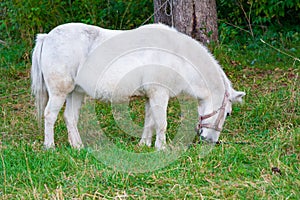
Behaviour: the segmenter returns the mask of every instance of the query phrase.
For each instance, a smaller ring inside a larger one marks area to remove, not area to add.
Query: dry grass
[[[16,62],[3,57],[0,70],[1,77],[0,98],[1,111],[0,116],[1,132],[0,149],[1,153],[0,168],[0,198],[5,199],[111,199],[155,199],[159,198],[180,199],[298,199],[300,195],[299,191],[300,183],[299,175],[300,143],[299,114],[300,100],[299,63],[294,63],[288,58],[279,60],[274,52],[268,49],[258,49],[272,55],[267,58],[255,57],[265,55],[254,51],[246,53],[238,50],[228,53],[226,46],[217,48],[215,53],[237,89],[246,91],[247,95],[244,104],[235,106],[233,115],[227,120],[224,131],[221,136],[222,144],[216,145],[208,155],[201,156],[202,145],[194,144],[171,163],[164,168],[151,172],[138,174],[131,172],[124,173],[107,166],[97,159],[86,149],[79,151],[70,148],[67,142],[66,128],[60,115],[56,129],[56,135],[57,149],[45,151],[42,146],[43,136],[34,117],[33,99],[30,95],[29,64],[28,60]],[[151,153],[154,149],[142,148],[136,148],[138,138],[129,137],[117,128],[109,107],[105,104],[99,104],[99,116],[105,132],[113,141],[116,145],[126,151]],[[178,115],[178,103],[173,100],[169,109],[170,124],[168,130],[171,134],[177,130],[179,120]],[[142,126],[143,118],[143,100],[131,102],[131,114],[134,121]],[[248,64],[255,58],[261,61],[254,65]],[[272,167],[277,167],[281,173],[272,172]],[[1,51],[5,52],[7,47],[2,47]]]

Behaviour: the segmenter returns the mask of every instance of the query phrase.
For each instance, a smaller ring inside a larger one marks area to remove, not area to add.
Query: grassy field
[[[45,151],[42,146],[43,140],[43,134],[36,121],[33,99],[30,94],[30,48],[13,42],[10,47],[0,44],[1,59],[0,74],[1,78],[0,91],[0,100],[1,110],[0,115],[1,133],[0,148],[0,198],[5,199],[130,199],[300,199],[300,193],[300,115],[300,80],[299,76],[300,62],[280,53],[260,42],[249,45],[241,46],[225,44],[215,47],[213,53],[220,62],[235,88],[247,93],[243,104],[234,106],[232,117],[227,119],[221,138],[222,142],[214,147],[207,156],[202,156],[203,144],[194,144],[166,166],[154,171],[142,173],[122,172],[101,162],[88,149],[76,150],[69,147],[66,130],[61,114],[59,117],[55,131],[56,149]],[[130,137],[119,129],[114,121],[109,105],[97,103],[100,125],[112,142],[125,151],[130,151],[140,153],[155,153],[154,149],[137,147],[138,138]],[[180,110],[175,98],[170,104],[168,113],[169,119],[168,131],[170,135],[176,131],[179,125]],[[289,40],[277,41],[278,48],[298,58],[300,57],[300,38],[294,41]],[[130,103],[132,119],[139,125],[143,125],[143,100],[137,100]]]

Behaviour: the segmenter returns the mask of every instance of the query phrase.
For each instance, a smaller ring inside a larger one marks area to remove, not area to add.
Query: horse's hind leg
[[[139,145],[147,145],[149,147],[151,146],[153,131],[155,127],[155,125],[154,121],[152,117],[150,106],[149,100],[147,100],[145,107],[145,119],[144,128],[141,140],[140,139]]]
[[[80,135],[78,131],[77,126],[79,115],[79,113],[84,96],[84,95],[85,94],[74,91],[72,93],[68,95],[66,103],[66,108],[64,114],[64,116],[68,131],[68,138],[69,142],[72,147],[78,148],[82,147],[82,141]]]
[[[54,125],[57,118],[58,114],[64,103],[66,98],[66,96],[62,95],[55,95],[49,94],[49,99],[45,109],[45,115],[44,113],[45,121],[45,133],[44,144],[45,148],[51,148],[55,146],[54,141]]]
[[[72,78],[65,73],[59,72],[58,73],[56,69],[57,68],[53,67],[52,68],[48,67],[49,68],[45,68],[45,70],[43,74],[45,78],[45,81],[47,88],[49,99],[47,105],[45,109],[44,118],[45,116],[45,139],[44,144],[46,149],[47,148],[54,147],[54,126],[55,122],[57,119],[58,114],[62,107],[63,106],[68,94],[74,90],[74,84]]]

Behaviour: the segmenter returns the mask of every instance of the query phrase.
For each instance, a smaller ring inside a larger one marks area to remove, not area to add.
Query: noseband
[[[207,128],[217,130],[215,131],[221,132],[222,128],[220,124],[222,118],[224,117],[225,113],[225,109],[227,102],[228,104],[229,98],[229,94],[227,90],[226,89],[225,94],[222,103],[221,107],[218,109],[209,114],[200,116],[198,124],[196,128],[197,132],[203,128]],[[219,113],[217,118],[214,124],[205,123],[201,123],[204,122],[202,121],[209,118],[217,114],[218,113]]]

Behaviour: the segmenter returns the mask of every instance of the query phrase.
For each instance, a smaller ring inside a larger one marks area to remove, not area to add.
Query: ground
[[[76,150],[68,146],[66,129],[61,114],[56,126],[56,148],[47,151],[43,149],[43,134],[35,118],[34,101],[30,93],[30,53],[17,45],[9,47],[1,46],[0,122],[1,126],[0,131],[0,198],[5,199],[19,198],[24,199],[102,198],[109,199],[155,199],[159,198],[184,199],[299,199],[300,178],[299,173],[300,147],[300,119],[299,115],[300,99],[299,62],[261,43],[260,47],[220,45],[213,47],[213,52],[236,89],[247,93],[243,104],[234,106],[233,113],[227,120],[219,142],[205,157],[201,152],[203,145],[195,143],[175,160],[165,167],[152,172],[140,173],[121,172],[106,165],[93,156],[88,149]],[[153,148],[137,147],[138,139],[124,134],[115,124],[109,105],[97,103],[98,111],[98,116],[101,120],[100,125],[111,140],[121,149],[131,152],[154,152]],[[170,138],[177,129],[180,121],[180,112],[177,100],[173,99],[170,104],[168,113],[169,119],[168,133]],[[143,125],[143,100],[133,100],[131,104],[131,117],[138,124]],[[278,48],[296,57],[300,58],[299,43],[292,43],[288,47]]]

